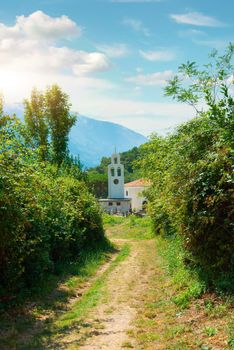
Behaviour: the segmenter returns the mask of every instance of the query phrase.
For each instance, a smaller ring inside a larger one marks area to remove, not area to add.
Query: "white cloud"
[[[139,73],[143,72],[143,68],[141,67],[137,67],[136,70],[137,73]]]
[[[121,43],[117,43],[112,45],[101,44],[96,46],[96,47],[99,51],[104,52],[107,56],[112,57],[123,57],[129,54],[130,51],[129,50],[126,44]]]
[[[89,73],[98,72],[109,70],[111,65],[110,64],[106,56],[102,53],[96,52],[88,53],[83,51],[79,51],[78,53],[77,51],[77,61],[73,66],[73,72],[77,75],[81,75]]]
[[[165,133],[167,128],[177,125],[191,118],[194,114],[194,110],[185,104],[148,102],[141,101],[137,95],[136,99],[126,98],[122,98],[116,93],[118,87],[105,80],[90,77],[82,76],[78,79],[74,76],[55,73],[41,74],[35,71],[29,75],[27,71],[22,71],[17,74],[13,71],[8,72],[0,68],[0,90],[4,93],[6,104],[13,109],[18,107],[25,97],[28,97],[33,86],[44,90],[46,86],[56,83],[69,95],[72,105],[72,110],[76,111],[83,115],[93,117],[97,119],[110,121],[121,124],[145,135],[155,132]],[[117,97],[111,97],[107,95],[112,89]],[[140,92],[138,87],[136,92]]]
[[[203,36],[207,34],[204,31],[196,29],[186,29],[188,30],[179,31],[180,36],[186,37],[197,36]]]
[[[55,73],[41,74],[36,71],[28,74],[27,70],[16,73],[15,71],[6,71],[0,67],[0,89],[4,94],[6,105],[12,108],[18,108],[23,99],[29,96],[33,85],[40,89],[44,89],[49,85],[56,83],[69,95],[72,105],[72,110],[76,111],[83,115],[93,117],[97,119],[110,121],[121,124],[147,136],[154,131],[165,133],[167,128],[177,125],[191,118],[194,114],[194,110],[190,107],[184,104],[172,103],[145,102],[140,100],[138,95],[139,87],[136,88],[136,98],[120,98],[120,94],[116,94],[119,88],[106,80],[83,76],[78,79],[74,76]],[[115,97],[108,96],[110,91],[115,91]]]
[[[166,133],[167,129],[175,126],[190,119],[194,116],[194,112],[193,108],[185,104],[173,103],[168,103],[146,102],[127,99],[104,97],[101,104],[94,96],[92,99],[92,106],[80,106],[82,113],[86,115],[95,117],[97,119],[116,122],[147,136],[153,132],[158,132],[162,134]]]
[[[226,38],[224,39],[202,39],[204,40],[193,39],[193,42],[198,45],[206,46],[211,48],[222,49],[227,47],[230,42],[233,42],[233,40],[229,40]]]
[[[60,38],[69,38],[73,36],[81,35],[81,28],[74,22],[66,16],[56,17],[51,17],[41,11],[37,11],[27,16],[20,16],[16,17],[16,22],[14,26],[6,26],[2,23],[0,23],[0,39],[15,39],[24,38],[31,39],[56,40]]]
[[[104,71],[110,69],[111,65],[106,55],[100,52],[88,52],[71,49],[67,47],[59,47],[57,41],[71,37],[71,35],[80,35],[80,29],[75,23],[65,16],[54,18],[47,15],[40,11],[36,11],[27,17],[23,16],[17,17],[15,25],[11,27],[0,23],[0,49],[1,53],[0,58],[1,67],[9,71],[13,70],[18,71],[26,69],[30,72],[37,70],[39,74],[47,74],[54,71],[61,72],[65,71],[71,74],[80,75]]]
[[[131,18],[126,18],[123,20],[123,24],[128,26],[133,30],[136,32],[140,32],[144,34],[146,36],[150,36],[150,32],[148,28],[144,27],[142,21]]]
[[[35,70],[29,73],[25,67],[22,71],[10,70],[5,70],[0,67],[0,91],[2,91],[7,105],[22,104],[23,99],[29,96],[33,86],[35,86],[39,89],[44,89],[49,85],[56,83],[66,92],[69,94],[74,109],[79,111],[83,109],[92,107],[92,98],[101,101],[101,96],[106,94],[107,92],[116,88],[115,85],[110,82],[103,79],[95,78],[88,76],[81,76],[78,78],[74,75],[69,75],[51,71],[41,75],[41,71]]]
[[[81,32],[81,28],[77,26],[75,22],[70,19],[66,16],[56,17],[57,18],[51,17],[41,11],[37,11],[26,17],[22,16],[17,17],[16,26],[24,33],[29,37],[51,39],[56,39],[62,37],[66,37],[68,38],[75,35],[79,35]]]
[[[213,27],[222,26],[222,23],[218,20],[212,17],[201,14],[203,13],[193,12],[187,12],[189,13],[179,14],[171,14],[170,17],[175,21],[178,23],[195,25],[196,26],[202,26]]]
[[[63,21],[63,30],[58,30],[57,24],[53,29],[45,24],[46,28],[38,29],[39,24],[33,29],[25,19],[32,15],[24,18],[20,27],[17,21],[13,27],[0,24],[0,90],[4,93],[6,105],[18,105],[24,98],[28,97],[33,86],[43,89],[47,86],[56,83],[71,97],[72,109],[88,116],[120,123],[137,131],[147,134],[157,129],[166,127],[174,122],[178,123],[185,117],[189,117],[193,114],[188,107],[183,105],[162,103],[150,103],[141,101],[137,95],[140,91],[139,85],[157,85],[164,84],[165,80],[169,78],[171,73],[159,72],[152,76],[148,75],[137,76],[140,81],[136,88],[134,97],[126,99],[118,97],[123,93],[121,88],[106,80],[94,77],[90,74],[95,72],[110,69],[111,65],[105,52],[88,52],[72,49],[66,46],[60,47],[58,43],[60,39],[71,37],[75,32]],[[109,97],[112,93],[116,97]],[[48,16],[53,23],[53,18]]]
[[[165,70],[167,71],[153,73],[151,74],[140,74],[135,76],[129,77],[128,76],[125,80],[129,82],[134,83],[138,85],[155,86],[162,86],[166,84],[168,80],[170,80],[173,76],[173,72],[169,70]]]
[[[166,49],[166,50],[145,51],[141,50],[139,52],[142,57],[147,60],[150,61],[154,62],[155,61],[170,61],[175,59],[175,54],[173,51],[169,50]]]

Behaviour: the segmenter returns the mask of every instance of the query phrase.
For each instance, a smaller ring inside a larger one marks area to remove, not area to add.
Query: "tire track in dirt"
[[[107,293],[107,298],[90,313],[88,323],[91,325],[83,335],[84,343],[77,348],[83,350],[105,350],[109,349],[114,350],[118,350],[124,347],[130,347],[135,348],[134,340],[128,334],[133,325],[139,303],[142,303],[142,293],[146,291],[153,272],[152,266],[155,259],[155,247],[154,240],[140,241],[124,240],[124,242],[129,244],[131,248],[131,252],[128,258],[118,266],[115,269],[108,277],[105,288]],[[116,244],[120,245],[123,240],[113,240]]]

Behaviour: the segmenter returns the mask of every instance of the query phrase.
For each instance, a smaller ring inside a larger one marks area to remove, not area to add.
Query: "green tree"
[[[3,114],[3,102],[4,104],[3,97],[3,96],[0,92],[0,118],[2,118]]]
[[[106,247],[106,243],[102,223],[101,209],[94,197],[90,194],[81,174],[78,160],[70,159],[60,165],[38,161],[38,152],[32,148],[28,140],[26,126],[13,116],[0,128],[0,272],[0,300],[10,300],[19,293],[22,298],[23,292],[35,286],[48,272],[52,272],[58,263],[61,268],[61,262],[76,261],[86,252]]]
[[[194,62],[184,64],[179,67],[179,74],[171,80],[165,90],[166,94],[181,102],[187,102],[197,110],[197,117],[180,126],[172,133],[163,138],[153,135],[149,143],[142,147],[142,156],[139,162],[143,170],[145,177],[151,180],[152,185],[148,193],[150,213],[154,223],[155,231],[165,234],[180,234],[187,262],[198,267],[206,281],[209,285],[228,290],[233,290],[234,280],[234,261],[233,257],[234,245],[234,206],[233,202],[234,190],[233,170],[234,166],[234,139],[233,88],[232,63],[234,48],[231,43],[222,57],[215,51],[210,55],[211,62],[200,70]]]
[[[24,117],[26,125],[30,135],[36,144],[39,149],[39,153],[41,157],[41,159],[46,160],[48,157],[48,124],[46,119],[45,106],[45,99],[43,93],[34,88],[31,93],[30,99],[24,99]]]
[[[233,95],[234,75],[233,77],[234,69],[233,61],[234,49],[234,43],[230,43],[223,55],[219,55],[219,51],[215,50],[210,54],[210,62],[201,69],[197,66],[196,62],[188,62],[179,66],[178,73],[169,83],[165,90],[165,96],[171,96],[178,101],[187,103],[195,108],[198,115],[208,115],[212,123],[223,129],[223,138],[234,146],[234,140],[233,136],[234,132],[234,102]]]
[[[68,154],[68,147],[67,149],[68,141],[68,137],[71,127],[75,124],[77,117],[70,114],[70,109],[71,105],[69,102],[69,98],[66,93],[62,92],[61,88],[57,85],[53,85],[46,90],[45,97],[46,115],[50,129],[51,137],[52,158],[57,164],[61,164],[66,158]]]

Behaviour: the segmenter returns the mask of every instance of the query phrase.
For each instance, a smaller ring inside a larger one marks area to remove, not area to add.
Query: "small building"
[[[104,211],[110,214],[118,214],[127,215],[131,210],[131,198],[126,198],[124,195],[124,166],[120,162],[120,155],[115,152],[111,158],[111,163],[108,167],[108,199],[100,199],[99,202]]]
[[[143,179],[139,179],[125,184],[124,187],[125,194],[125,198],[131,198],[131,205],[132,211],[136,211],[136,212],[140,211],[144,209],[147,203],[147,199],[145,197],[143,193],[143,191],[147,189],[150,185],[149,181]]]

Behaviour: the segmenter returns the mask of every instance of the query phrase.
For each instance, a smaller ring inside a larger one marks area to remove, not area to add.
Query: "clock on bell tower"
[[[120,162],[120,154],[115,152],[112,156],[111,159],[111,163],[108,167],[108,198],[124,199],[124,167]]]

